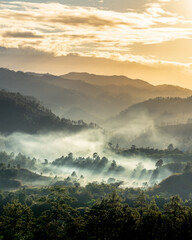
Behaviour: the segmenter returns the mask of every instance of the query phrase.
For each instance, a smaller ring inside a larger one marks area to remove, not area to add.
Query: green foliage
[[[129,189],[120,189],[112,187],[109,185],[90,184],[85,187],[66,187],[28,188],[13,192],[2,192],[0,196],[0,239],[5,240],[59,240],[63,239],[72,240],[77,240],[81,239],[86,240],[125,240],[129,239],[134,240],[161,240],[163,239],[168,240],[192,239],[192,216],[191,199],[184,202],[178,195],[173,196],[169,199],[164,199],[159,196],[149,197],[146,192]],[[131,207],[126,203],[129,196],[132,196],[133,206]],[[163,208],[161,207],[163,201],[165,203]],[[156,203],[160,203],[159,207]]]
[[[0,218],[1,234],[3,235],[3,239],[8,240],[23,240],[32,239],[33,237],[33,215],[32,211],[28,206],[24,205],[23,205],[17,201],[12,202],[14,203],[8,203],[4,208],[3,214]]]
[[[121,204],[121,199],[116,192],[114,192],[99,203],[96,203],[86,214],[86,219],[87,225],[86,227],[88,235],[88,239],[123,239],[129,230],[129,234],[133,234],[136,224],[138,214],[136,214],[130,210],[130,208],[126,205]]]

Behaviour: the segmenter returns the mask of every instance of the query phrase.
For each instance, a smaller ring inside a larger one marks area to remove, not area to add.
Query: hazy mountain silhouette
[[[184,98],[165,98],[159,97],[157,98],[148,100],[131,106],[125,110],[121,112],[118,118],[122,120],[125,120],[136,117],[140,114],[146,115],[150,118],[154,119],[157,124],[168,124],[166,123],[173,124],[186,123],[192,120],[189,119],[192,118],[192,97]]]
[[[161,85],[155,86],[145,81],[138,79],[132,79],[125,76],[108,76],[98,75],[86,73],[77,73],[73,72],[61,76],[65,78],[73,80],[81,80],[87,83],[94,85],[101,86],[105,86],[107,90],[111,88],[107,86],[116,85],[112,87],[114,87],[119,90],[118,86],[122,88],[119,89],[129,92],[129,94],[133,95],[135,91],[143,90],[143,92],[140,92],[141,96],[140,97],[147,95],[150,96],[150,94],[155,96],[184,97],[190,96],[192,95],[192,91],[188,89],[177,86],[171,85]]]
[[[102,86],[109,85],[115,85],[119,86],[126,85],[131,85],[137,87],[138,87],[139,84],[140,86],[141,87],[145,88],[150,87],[154,86],[145,81],[137,79],[132,79],[125,76],[120,76],[116,75],[110,76],[99,75],[91,74],[84,72],[82,73],[72,72],[65,75],[62,75],[63,78],[65,78],[73,80],[81,80],[88,83],[95,85],[104,85]]]

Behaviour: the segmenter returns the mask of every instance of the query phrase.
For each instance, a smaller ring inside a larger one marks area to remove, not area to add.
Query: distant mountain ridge
[[[61,77],[73,80],[80,80],[90,84],[101,86],[103,85],[107,85],[126,86],[131,86],[137,88],[141,88],[151,90],[157,90],[162,91],[162,90],[166,92],[170,91],[170,97],[171,95],[171,91],[178,91],[178,95],[179,94],[183,93],[183,96],[192,95],[192,90],[185,88],[180,87],[180,86],[164,84],[155,86],[143,80],[137,79],[132,79],[122,75],[105,76],[101,75],[90,74],[85,72],[80,73],[74,72],[73,72],[66,74],[61,76]],[[174,95],[176,93],[172,93],[174,97]]]
[[[130,85],[135,86],[135,84],[139,84],[143,87],[145,87],[154,86],[145,81],[137,79],[132,79],[122,75],[118,75],[106,76],[102,75],[90,74],[85,72],[79,73],[75,72],[71,72],[69,73],[61,76],[61,77],[73,80],[81,80],[88,83],[96,85],[120,85],[118,86],[126,85]]]

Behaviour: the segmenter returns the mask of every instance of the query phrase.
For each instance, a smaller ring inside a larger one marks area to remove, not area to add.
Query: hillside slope
[[[26,184],[29,185],[41,185],[45,184],[48,185],[51,180],[51,178],[44,176],[39,175],[30,171],[27,169],[0,169],[0,190],[7,190],[16,189],[22,187],[22,185]]]
[[[167,122],[177,123],[184,122],[188,121],[192,116],[192,97],[184,98],[167,98],[157,97],[159,98],[152,99],[133,105],[127,109],[121,112],[119,116],[119,119],[129,119],[130,117],[137,116],[143,114],[144,114],[153,119],[158,123]]]
[[[0,91],[0,132],[2,133],[9,134],[15,132],[37,133],[39,131],[47,131],[60,130],[73,131],[80,130],[87,126],[81,121],[81,125],[66,119],[61,119],[54,114],[49,110],[43,107],[35,98],[31,97],[25,97],[18,93],[13,93],[2,91]]]
[[[163,193],[167,193],[170,195],[174,195],[178,194],[179,195],[183,198],[187,198],[192,191],[192,183],[191,185],[192,179],[192,174],[191,172],[187,172],[189,173],[177,174],[173,175],[164,180],[157,186],[156,186],[152,192],[153,192],[153,194]]]

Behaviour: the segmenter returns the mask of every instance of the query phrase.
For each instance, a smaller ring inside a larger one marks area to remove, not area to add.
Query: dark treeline
[[[102,184],[100,185],[92,183],[83,188],[81,187],[59,187],[24,189],[14,192],[2,192],[0,195],[0,239],[6,240],[37,239],[56,239],[81,239],[85,240],[130,239],[156,240],[169,239],[192,239],[192,198],[184,201],[178,196],[172,196],[169,200],[159,196],[150,197],[143,192],[137,189],[118,189],[113,186]]]
[[[28,168],[33,170],[37,170],[37,168],[36,164],[38,163],[38,159],[34,158],[32,158],[28,157],[23,154],[20,153],[16,155],[13,152],[9,154],[7,152],[3,151],[1,151],[0,154],[0,169],[5,169],[18,168],[18,169],[22,167],[23,168]]]
[[[122,147],[117,144],[116,145],[109,142],[108,145],[109,149],[119,155],[126,156],[126,157],[137,156],[147,157],[153,159],[151,160],[161,158],[172,160],[172,162],[183,162],[187,161],[192,160],[192,151],[183,151],[172,145],[174,144],[169,144],[166,149],[157,148],[149,147],[139,147],[135,145],[133,145],[130,147]]]

